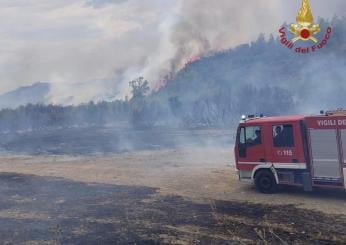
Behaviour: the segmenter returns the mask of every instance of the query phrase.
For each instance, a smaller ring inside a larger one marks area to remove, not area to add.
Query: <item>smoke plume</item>
[[[129,94],[128,81],[142,75],[151,82],[153,88],[159,82],[168,78],[195,57],[203,57],[218,51],[228,49],[243,43],[248,43],[257,38],[260,33],[276,33],[279,26],[284,22],[294,22],[301,1],[273,0],[247,0],[239,1],[219,0],[215,1],[199,0],[176,0],[172,1],[150,0],[75,0],[71,1],[63,0],[37,0],[15,1],[5,0],[0,2],[0,70],[0,94],[22,86],[42,81],[50,81],[54,86],[49,96],[54,103],[66,103],[66,97],[70,103],[77,104],[91,99],[96,100],[122,98]],[[311,1],[315,20],[319,16],[326,18],[345,14],[346,1],[340,0],[326,1],[322,0]]]

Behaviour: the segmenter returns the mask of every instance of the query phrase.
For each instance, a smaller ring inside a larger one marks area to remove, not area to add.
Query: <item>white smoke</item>
[[[242,43],[247,43],[257,38],[260,33],[276,33],[279,26],[284,22],[294,22],[301,1],[279,0],[244,0],[240,1],[220,0],[213,1],[201,0],[83,0],[1,0],[0,5],[0,82],[0,93],[39,81],[48,81],[52,82],[51,100],[56,103],[66,102],[67,97],[71,104],[100,99],[123,98],[128,92],[128,81],[141,75],[152,82],[152,86],[166,75],[180,69],[192,57],[196,55],[201,56],[233,47]],[[310,0],[315,17],[331,18],[335,15],[344,15],[346,4],[344,0]]]

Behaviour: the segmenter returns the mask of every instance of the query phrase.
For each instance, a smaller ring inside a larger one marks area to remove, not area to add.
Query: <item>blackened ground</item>
[[[210,200],[209,205],[196,203],[177,196],[167,196],[155,195],[157,190],[153,188],[99,184],[92,184],[51,177],[43,177],[10,173],[1,173],[0,178],[0,241],[4,244],[143,244],[292,244],[346,244],[346,217],[341,215],[328,215],[318,212],[297,208],[293,205],[279,206],[261,205],[242,202],[234,202]]]

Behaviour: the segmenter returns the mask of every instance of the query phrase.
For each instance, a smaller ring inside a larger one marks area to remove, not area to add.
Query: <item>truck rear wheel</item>
[[[277,192],[278,188],[278,184],[277,184],[274,176],[270,171],[264,170],[260,170],[255,176],[255,184],[257,189],[261,192],[267,194],[271,194]]]

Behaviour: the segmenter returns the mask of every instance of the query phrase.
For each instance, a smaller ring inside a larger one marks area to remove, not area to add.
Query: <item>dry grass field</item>
[[[264,195],[256,192],[252,184],[239,182],[236,175],[231,147],[187,147],[178,149],[148,150],[126,153],[70,156],[66,155],[3,155],[0,159],[0,239],[3,244],[346,244],[346,194],[342,192],[321,191],[313,193],[305,193],[297,189],[287,189],[275,195]]]

